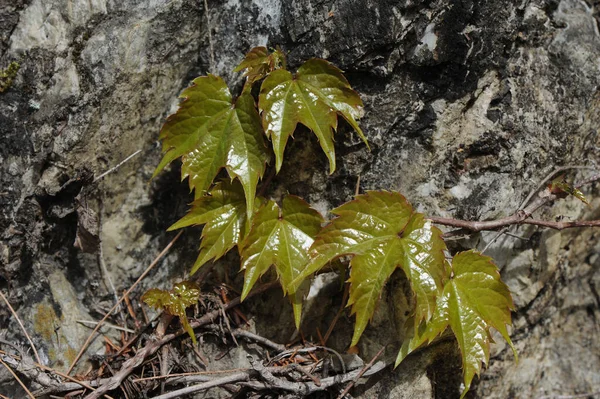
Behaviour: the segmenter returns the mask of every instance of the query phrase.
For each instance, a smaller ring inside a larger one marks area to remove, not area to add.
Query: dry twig
[[[119,168],[124,164],[134,157],[139,154],[142,150],[140,149],[135,152],[127,157],[122,161],[112,168],[111,168],[100,175],[93,180],[94,183],[100,180],[109,174],[115,171]]]
[[[123,363],[121,369],[110,378],[95,391],[89,395],[84,399],[97,399],[103,394],[111,390],[118,388],[127,377],[150,356],[156,353],[163,345],[180,336],[186,333],[183,329],[176,333],[166,334],[160,339],[150,341],[142,348],[137,351],[134,357],[129,359]],[[196,328],[211,323],[219,316],[221,309],[217,309],[209,313],[194,321],[190,322],[191,328]],[[247,297],[248,298],[257,294],[265,291],[278,285],[277,281],[266,284],[250,292]],[[222,306],[227,310],[236,306],[241,302],[239,297]]]
[[[179,398],[187,394],[201,391],[215,387],[248,380],[249,378],[249,372],[242,372],[234,374],[228,376],[219,378],[196,385],[189,387],[181,389],[157,396],[151,399],[170,399]]]
[[[254,369],[240,372],[208,381],[203,382],[200,384],[184,388],[161,395],[157,396],[151,399],[171,399],[178,398],[184,395],[202,391],[215,387],[227,385],[228,384],[237,383],[257,391],[270,390],[281,390],[293,393],[297,395],[304,396],[317,392],[326,390],[336,385],[345,383],[360,378],[359,375],[362,372],[361,376],[368,376],[376,373],[388,366],[385,362],[381,361],[374,364],[367,370],[355,370],[342,374],[321,379],[318,385],[315,381],[297,382],[293,382],[274,376],[285,370],[290,370],[290,366],[278,367],[265,367],[255,361]],[[178,382],[190,382],[193,380],[187,379]],[[256,379],[258,376],[262,381]]]
[[[66,374],[70,374],[77,363],[89,345],[102,324],[107,320],[110,315],[121,303],[125,298],[142,280],[155,266],[163,256],[167,253],[183,232],[182,229],[157,256],[143,273],[117,302],[105,315],[98,323],[83,345],[78,354],[69,368]]]
[[[377,358],[382,354],[385,349],[384,345],[378,352],[371,360],[371,361],[362,368],[356,377],[356,378],[351,380],[346,387],[340,394],[337,399],[343,399],[350,390],[354,385],[364,374],[368,369],[372,367]]]
[[[204,375],[227,374],[243,371],[247,371],[247,368],[239,368],[235,369],[223,370],[203,371],[195,372],[179,373],[175,373],[167,375],[161,375],[149,377],[133,379],[132,382],[138,383],[141,382],[157,380],[164,379],[170,379],[174,381],[181,377],[200,376]]]
[[[341,315],[343,314],[345,307],[346,302],[348,298],[350,285],[349,284],[345,284],[343,296],[342,301],[338,310],[338,311],[334,317],[324,337],[323,338],[323,345],[325,345],[333,331],[334,328]]]
[[[116,303],[119,299],[119,298],[111,276],[107,269],[104,257],[102,237],[103,216],[103,212],[104,208],[102,199],[99,200],[98,219],[98,262],[103,276],[106,280],[108,282],[108,286],[112,292]],[[125,319],[123,315],[120,311],[121,310],[120,305],[117,305],[116,312],[118,312],[124,325],[125,325]]]
[[[258,335],[246,330],[238,328],[230,331],[231,335],[238,338],[244,338],[255,342],[278,352],[283,352],[287,350],[286,345],[279,344],[259,335]],[[216,332],[221,330],[215,326],[207,326],[207,328]]]
[[[35,398],[25,385],[12,369],[12,368],[7,365],[4,361],[0,359],[0,362],[9,372],[21,386],[26,392],[31,399],[35,399]]]
[[[341,355],[336,351],[328,347],[322,346],[314,346],[312,347],[291,349],[281,353],[272,359],[269,363],[273,364],[287,357],[295,356],[297,354],[307,353],[311,353],[315,352],[319,350],[323,350],[331,353],[335,355],[339,361],[342,368],[342,372],[346,374],[346,365]]]
[[[111,328],[120,331],[127,332],[135,335],[135,331],[131,330],[132,329],[122,327],[108,323],[104,323],[104,324],[107,328]],[[89,320],[76,320],[76,322],[83,324],[87,324],[96,325],[100,323],[98,322]]]
[[[42,363],[40,359],[39,355],[32,341],[23,324],[18,316],[16,312],[10,304],[7,299],[1,291],[0,292],[0,296],[8,307],[11,313],[15,318],[17,322],[22,330],[30,345],[37,361],[37,362],[41,364]]]
[[[592,398],[598,396],[600,396],[600,391],[599,391],[594,392],[581,394],[565,395],[552,395],[540,397],[539,399],[575,399]]]
[[[93,387],[99,381],[80,381],[68,375],[41,364],[35,362],[28,356],[20,351],[18,347],[6,341],[0,341],[2,344],[6,344],[15,347],[21,353],[21,357],[0,351],[0,352],[6,356],[2,359],[12,368],[19,371],[29,379],[36,382],[45,388],[33,394],[35,396],[42,396],[46,394],[74,390],[83,387],[93,391]],[[42,370],[51,373],[70,381],[72,383],[61,383],[53,379],[47,374],[41,371]],[[61,390],[62,384],[72,384],[70,389]],[[108,395],[103,395],[108,399],[114,399]]]

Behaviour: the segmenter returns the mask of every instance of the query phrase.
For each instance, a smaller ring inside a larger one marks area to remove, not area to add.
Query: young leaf
[[[297,281],[315,272],[328,262],[342,255],[352,255],[350,278],[350,293],[348,305],[352,305],[352,313],[356,315],[356,323],[351,345],[356,345],[374,312],[376,305],[386,281],[397,267],[401,267],[410,281],[417,301],[415,313],[416,321],[429,320],[434,313],[436,297],[441,294],[446,276],[443,253],[445,245],[441,237],[442,233],[420,214],[414,213],[411,206],[402,195],[398,193],[379,191],[370,191],[363,195],[357,196],[355,200],[347,203],[332,211],[337,217],[320,232],[311,248],[312,261]]]
[[[159,289],[154,288],[147,291],[141,298],[147,305],[156,309],[164,309],[171,301],[170,292]]]
[[[154,173],[155,177],[165,166],[178,157],[183,157],[182,178],[189,177],[190,188],[195,190],[196,199],[201,197],[209,188],[221,168],[225,167],[231,177],[239,179],[244,189],[248,213],[252,210],[258,180],[263,176],[266,163],[269,157],[264,141],[260,118],[251,95],[245,91],[233,104],[231,95],[224,81],[220,77],[209,76],[196,78],[192,86],[183,91],[181,97],[185,99],[181,104],[179,110],[168,118],[163,127],[160,136],[163,141],[164,156]]]
[[[200,291],[193,282],[185,281],[175,284],[172,290],[168,291],[157,289],[150,289],[141,298],[147,305],[159,309],[163,309],[170,314],[179,317],[183,327],[190,336],[196,345],[196,338],[186,315],[186,308],[197,303]]]
[[[587,205],[589,205],[588,201],[580,190],[565,182],[562,176],[553,181],[548,185],[551,192],[555,194],[572,195]]]
[[[472,250],[455,254],[452,264],[453,278],[446,283],[442,296],[438,297],[436,312],[430,321],[420,326],[417,334],[404,344],[396,360],[396,366],[411,352],[426,342],[430,342],[449,326],[456,337],[462,354],[463,372],[465,387],[461,397],[466,394],[475,375],[479,375],[483,362],[489,363],[489,346],[491,340],[489,330],[492,327],[498,330],[511,347],[516,357],[516,351],[510,339],[506,326],[511,324],[511,311],[514,307],[508,287],[501,281],[498,271],[490,258]]]
[[[280,170],[287,140],[294,132],[298,123],[305,125],[318,137],[320,144],[330,163],[330,174],[335,170],[335,154],[333,142],[333,131],[337,129],[337,114],[342,115],[355,130],[366,144],[366,139],[356,120],[363,116],[363,104],[357,93],[353,91],[340,70],[325,60],[313,59],[303,64],[294,77],[288,70],[278,70],[271,72],[267,78],[263,81],[259,98],[259,107],[262,113],[263,126],[267,136],[271,138],[276,159],[276,171]]]
[[[248,229],[246,206],[243,188],[238,181],[234,180],[233,182],[223,181],[216,184],[210,191],[210,195],[199,198],[193,202],[191,210],[181,219],[170,227],[169,231],[193,225],[200,225],[205,224],[202,233],[199,255],[191,270],[191,274],[195,273],[199,268],[211,259],[215,260],[220,258],[231,249],[242,241]]]
[[[258,279],[262,275],[274,264],[283,289],[290,299],[293,305],[296,327],[299,328],[302,302],[302,296],[299,291],[301,282],[292,287],[291,282],[299,276],[309,260],[308,251],[323,222],[322,216],[299,197],[293,196],[286,196],[281,209],[274,201],[269,201],[255,213],[252,227],[244,243],[242,254],[242,268],[245,272],[243,292],[241,296],[242,300],[246,297]]]
[[[245,69],[246,70],[244,74],[247,78],[247,84],[251,86],[254,82],[263,78],[276,69],[281,67],[285,68],[285,54],[278,48],[272,53],[270,55],[266,47],[260,46],[262,47],[255,47],[249,51],[244,59],[234,70],[234,72],[239,72]]]

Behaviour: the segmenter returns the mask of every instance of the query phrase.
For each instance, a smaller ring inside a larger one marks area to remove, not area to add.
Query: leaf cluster
[[[357,121],[363,114],[363,104],[340,70],[325,60],[309,59],[294,73],[287,70],[285,56],[279,48],[270,54],[265,47],[256,47],[249,52],[236,71],[245,71],[246,85],[235,100],[222,79],[212,75],[197,78],[180,96],[185,99],[176,113],[168,118],[161,132],[164,155],[155,174],[177,158],[182,158],[182,179],[187,178],[196,198],[187,214],[169,230],[203,224],[199,255],[192,268],[192,274],[209,261],[218,259],[236,246],[241,258],[240,270],[244,272],[243,300],[261,276],[273,267],[293,308],[296,327],[300,328],[302,303],[309,279],[326,265],[341,258],[349,260],[349,305],[356,320],[351,345],[356,345],[373,315],[387,280],[399,268],[410,283],[414,296],[414,307],[407,327],[407,337],[398,355],[397,364],[417,348],[432,341],[450,327],[461,349],[466,393],[474,376],[489,359],[490,329],[497,329],[512,347],[507,328],[511,321],[510,311],[514,308],[510,294],[491,259],[475,251],[462,252],[447,260],[448,252],[440,230],[424,215],[415,211],[405,197],[396,192],[370,191],[331,211],[335,217],[326,225],[322,216],[301,198],[289,195],[283,198],[281,205],[270,199],[256,196],[258,182],[264,176],[266,165],[274,155],[276,173],[282,166],[286,143],[301,123],[316,135],[333,172],[336,166],[333,139],[340,115],[366,143],[366,139]],[[185,317],[186,295],[155,290],[146,294],[146,302],[179,316],[185,326],[189,326]],[[216,177],[224,167],[231,179],[216,181]],[[252,87],[259,83],[260,87],[257,103],[252,95]],[[566,187],[557,185],[556,189],[567,191]],[[270,139],[272,151],[266,145]]]
[[[154,288],[149,290],[142,296],[142,300],[148,305],[156,309],[163,310],[171,315],[179,317],[183,327],[190,336],[196,345],[196,338],[186,314],[186,309],[191,306],[196,304],[199,299],[200,290],[193,282],[185,281],[175,284],[172,290],[168,291]]]

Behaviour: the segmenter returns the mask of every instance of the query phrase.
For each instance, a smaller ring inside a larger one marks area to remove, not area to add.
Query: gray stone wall
[[[399,190],[420,210],[432,215],[484,220],[510,215],[549,172],[560,166],[597,166],[600,153],[600,40],[597,4],[580,0],[479,1],[293,0],[210,0],[206,2],[187,0],[0,0],[0,69],[15,60],[21,67],[11,86],[0,97],[0,286],[25,322],[47,363],[65,369],[89,332],[75,320],[99,318],[114,302],[111,283],[121,294],[173,236],[164,230],[183,213],[189,199],[185,184],[178,184],[177,166],[150,181],[161,152],[156,142],[163,118],[177,108],[177,95],[196,76],[210,72],[224,76],[232,87],[240,87],[240,76],[230,72],[249,48],[258,45],[283,46],[292,69],[309,57],[327,58],[342,69],[365,102],[366,113],[361,125],[373,148],[369,152],[345,125],[337,134],[338,171],[327,176],[327,162],[314,139],[300,128],[281,173],[274,179],[270,195],[277,196],[284,192],[301,195],[323,213],[351,198],[359,175],[361,189]],[[529,227],[510,230],[522,239],[504,235],[489,248],[513,292],[517,308],[512,336],[521,356],[518,365],[500,339],[493,348],[491,362],[471,397],[494,398],[535,398],[556,394],[576,394],[600,390],[600,255],[599,233],[591,229],[558,232]],[[459,392],[460,366],[455,346],[444,344],[415,356],[397,370],[383,373],[357,392],[361,397],[448,398]],[[187,274],[197,248],[198,230],[188,231],[143,286],[163,286]],[[366,359],[379,345],[397,341],[394,311],[402,288],[391,284],[375,317],[373,329],[362,339],[361,350]],[[600,218],[599,192],[596,184],[583,190],[592,200],[589,207],[567,198],[539,214],[545,218]],[[85,212],[98,217],[102,253],[85,253],[73,246]],[[266,298],[255,307],[257,330],[278,339],[287,339],[293,332],[268,329],[274,315],[290,316]],[[4,337],[24,343],[15,321],[0,305],[0,326]],[[453,243],[452,248],[485,247],[495,234],[482,233]],[[346,319],[332,338],[332,345],[347,346],[352,319]],[[141,153],[101,180],[93,179],[139,149]],[[577,169],[567,171],[570,178],[583,179],[594,171]],[[326,306],[339,304],[341,294],[333,289]],[[313,323],[327,320],[326,310],[315,311]],[[279,303],[282,294],[271,292]]]

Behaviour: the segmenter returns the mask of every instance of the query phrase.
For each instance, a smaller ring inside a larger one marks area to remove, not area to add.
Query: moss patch
[[[35,332],[42,336],[49,343],[52,341],[55,327],[60,320],[58,318],[53,308],[46,304],[42,303],[37,305],[35,314],[34,319],[34,328]]]
[[[20,64],[16,62],[11,62],[8,67],[0,71],[0,93],[1,93],[8,89],[12,84],[13,80],[16,76],[18,71],[20,68]]]

